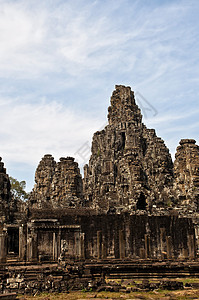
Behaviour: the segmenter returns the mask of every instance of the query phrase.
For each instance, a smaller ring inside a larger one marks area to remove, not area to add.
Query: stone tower
[[[52,206],[51,198],[52,186],[51,188],[54,172],[55,174],[56,162],[52,156],[53,155],[47,154],[42,158],[36,170],[35,175],[35,185],[33,190],[29,198],[31,206],[38,208],[47,207]]]
[[[180,205],[187,207],[191,209],[199,211],[199,147],[196,143],[196,141],[192,139],[182,139],[180,142],[180,146],[177,147],[177,151],[175,156],[174,169],[174,174],[175,180],[174,185],[177,196]]]
[[[11,200],[10,183],[9,177],[6,172],[6,170],[4,167],[4,162],[3,164],[2,159],[0,156],[0,222],[6,221],[5,220],[8,218],[9,214]]]
[[[87,205],[104,212],[126,210],[146,209],[152,205],[163,206],[167,204],[172,196],[170,189],[173,183],[173,166],[171,156],[162,139],[156,136],[155,130],[148,129],[143,125],[141,112],[135,101],[134,94],[129,87],[117,85],[111,97],[111,104],[108,110],[108,118],[109,124],[101,131],[96,132],[93,137],[92,148],[92,154],[88,164],[84,169],[84,193]]]
[[[29,203],[30,207],[35,208],[51,208],[70,207],[74,207],[82,205],[82,179],[78,165],[74,160],[75,159],[71,157],[63,158],[63,156],[57,164],[51,154],[46,154],[42,159],[37,168],[35,175],[35,180],[36,184],[29,198]]]

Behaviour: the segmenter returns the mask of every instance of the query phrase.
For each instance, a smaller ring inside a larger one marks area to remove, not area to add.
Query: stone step
[[[173,274],[171,273],[125,273],[127,274],[123,273],[105,274],[108,279],[119,279],[123,278],[124,279],[139,278],[143,279],[148,278],[165,278],[163,277],[172,278],[176,278],[176,277],[180,278],[193,277],[190,273],[184,273],[180,272],[178,273]],[[199,275],[199,274],[196,274],[195,277],[198,277]]]
[[[7,293],[5,294],[0,294],[0,299],[8,300],[17,299],[17,294],[15,293]]]

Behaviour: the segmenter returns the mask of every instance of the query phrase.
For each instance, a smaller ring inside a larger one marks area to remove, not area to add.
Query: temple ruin
[[[129,88],[118,84],[113,92],[108,110],[108,125],[102,130],[94,134],[92,144],[92,152],[89,162],[84,168],[84,178],[82,179],[78,165],[72,157],[61,158],[57,163],[50,154],[44,155],[36,170],[35,177],[35,185],[26,204],[15,203],[10,192],[9,178],[2,162],[0,162],[0,201],[1,209],[0,216],[1,220],[0,235],[0,261],[5,264],[13,259],[19,262],[37,263],[48,262],[101,261],[112,262],[116,260],[133,262],[147,260],[155,261],[197,260],[199,249],[199,149],[194,139],[182,139],[177,149],[174,164],[167,147],[162,139],[157,136],[154,129],[148,129],[142,122],[142,114],[136,103],[133,91]]]

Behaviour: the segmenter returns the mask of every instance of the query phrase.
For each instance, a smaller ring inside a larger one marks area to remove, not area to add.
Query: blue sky
[[[93,133],[106,124],[109,101],[115,84],[129,85],[136,92],[141,105],[145,109],[143,121],[149,128],[155,128],[158,136],[163,138],[173,157],[180,138],[195,138],[198,144],[199,112],[199,0],[179,1],[150,0],[146,1],[108,0],[91,1],[87,0],[60,1],[56,0],[0,0],[0,141],[0,153],[8,173],[19,180],[26,180],[28,192],[33,187],[35,169],[44,154],[51,153],[57,161],[61,156],[75,156],[81,167],[86,161],[88,146],[91,142]],[[84,150],[83,158],[78,154]]]

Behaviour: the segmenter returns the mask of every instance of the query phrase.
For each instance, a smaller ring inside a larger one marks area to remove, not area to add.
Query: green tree
[[[15,200],[27,201],[26,200],[28,199],[28,194],[25,190],[26,186],[26,182],[24,181],[19,181],[16,179],[10,176],[9,179],[10,179],[11,187],[11,192]]]

